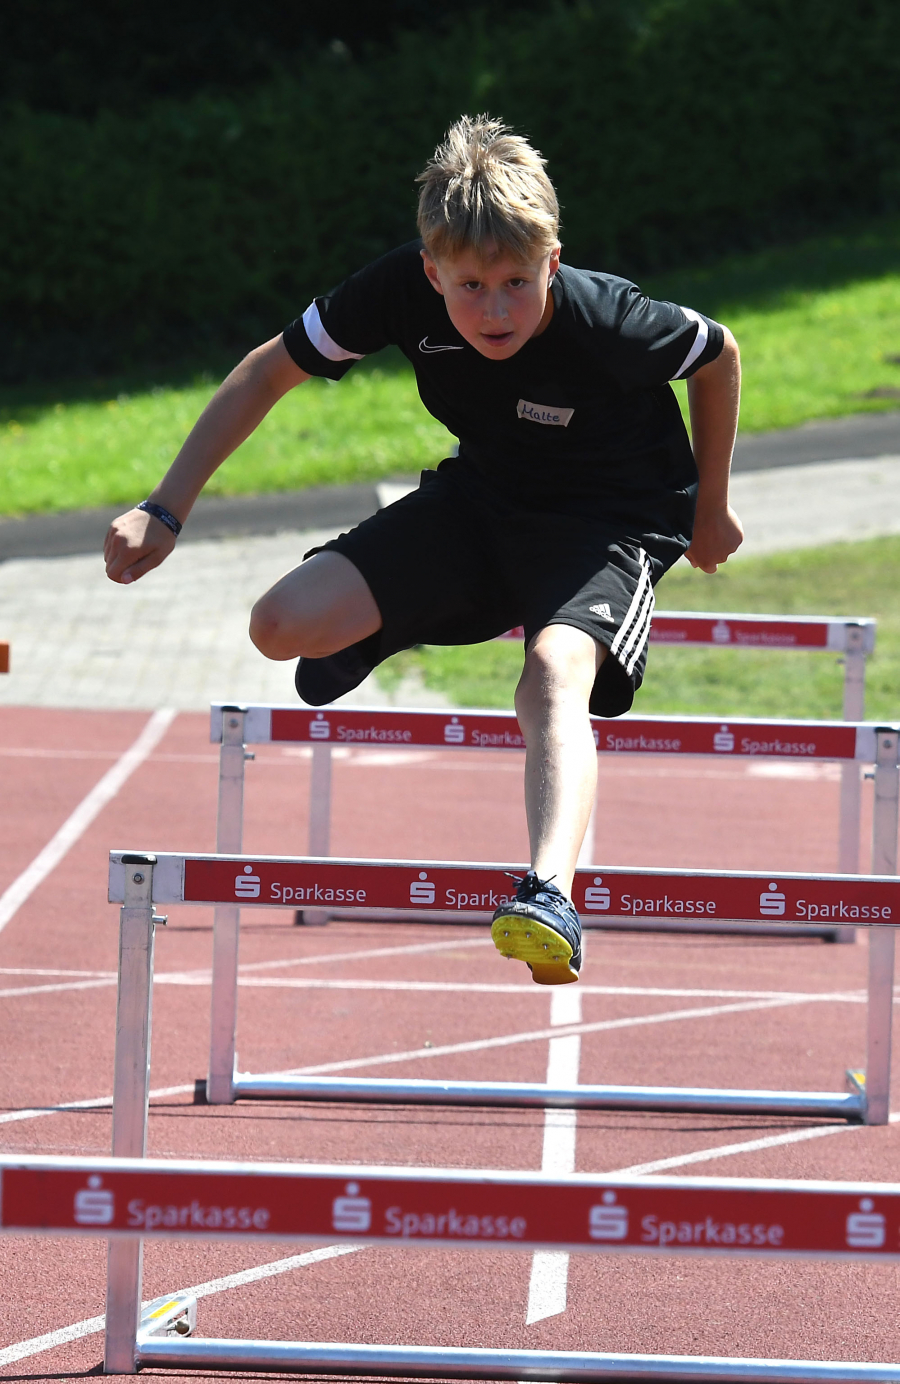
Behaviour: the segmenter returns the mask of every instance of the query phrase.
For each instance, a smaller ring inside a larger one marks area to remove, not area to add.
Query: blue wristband
[[[162,506],[149,500],[144,500],[135,507],[144,511],[163,523],[177,538],[182,529],[182,524],[174,515]]]

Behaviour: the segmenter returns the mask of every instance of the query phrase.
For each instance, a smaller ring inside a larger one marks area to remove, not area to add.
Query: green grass
[[[53,404],[7,405],[0,413],[0,491],[4,513],[19,513],[136,502],[155,485],[216,387],[212,380],[200,380],[191,386],[124,393],[105,400],[70,400]],[[355,371],[338,386],[317,379],[290,393],[210,481],[205,493],[220,495],[280,491],[319,485],[340,485],[416,471],[448,454],[449,434],[420,406],[411,370],[368,369]]]
[[[680,562],[661,583],[657,593],[659,609],[718,610],[737,612],[827,614],[876,617],[879,621],[875,655],[868,661],[866,717],[894,722],[900,719],[900,614],[894,594],[900,584],[900,538],[886,538],[737,561],[709,577]],[[835,655],[727,649],[679,649],[651,646],[646,682],[635,700],[635,713],[646,712],[840,719],[842,699],[842,670]],[[416,671],[426,686],[443,692],[457,705],[509,708],[522,661],[520,644],[500,642],[459,648],[428,647],[404,653],[384,665],[378,676],[386,687],[394,686],[402,675]]]
[[[727,260],[710,270],[666,277],[646,285],[651,292],[694,307],[728,324],[741,346],[743,374],[742,431],[753,432],[792,427],[806,421],[900,407],[900,222],[889,219],[853,236],[825,236],[790,249],[771,250]],[[686,386],[676,385],[685,409]]]
[[[646,281],[648,291],[694,306],[726,321],[741,343],[744,365],[743,429],[753,431],[794,426],[808,420],[900,406],[900,367],[889,357],[900,357],[900,219],[885,219],[841,235],[826,235],[797,246],[726,259],[711,268]],[[211,378],[152,386],[145,379],[3,392],[0,396],[0,511],[15,514],[134,501],[155,483],[215,387]],[[419,403],[411,370],[398,354],[384,353],[352,371],[338,387],[316,380],[289,395],[208,485],[209,494],[240,494],[375,480],[391,475],[410,474],[446,455],[448,436]]]

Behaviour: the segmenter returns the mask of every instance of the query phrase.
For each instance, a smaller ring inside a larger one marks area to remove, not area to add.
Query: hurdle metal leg
[[[862,802],[860,764],[855,761],[845,761],[841,766],[841,779],[839,821],[839,873],[858,873],[860,848],[859,840]],[[859,626],[847,629],[847,649],[844,656],[843,720],[853,722],[863,721],[865,712],[865,686],[866,656],[864,650],[864,629]],[[856,929],[848,927],[835,930],[834,941],[840,943],[854,943],[856,936]]]
[[[236,906],[216,906],[214,913],[210,1052],[206,1099],[212,1104],[231,1103],[234,1098],[232,1086],[235,1058],[240,909]],[[223,707],[223,725],[220,761],[216,850],[222,853],[240,853],[242,844],[244,776],[247,753],[244,743],[246,709],[239,706]]]
[[[149,1086],[154,928],[157,921],[152,904],[152,875],[155,856],[127,855],[122,859],[125,866],[125,902],[120,912],[120,943],[113,1109],[112,1154],[118,1157],[145,1157],[146,1150]],[[136,1237],[116,1240],[109,1243],[104,1368],[107,1373],[128,1374],[136,1372],[135,1345],[141,1317],[142,1241]]]
[[[886,1124],[889,1120],[895,943],[893,927],[869,928],[868,1021],[866,1078],[867,1124]],[[900,789],[900,772],[897,765],[898,731],[886,728],[878,730],[873,823],[873,874],[897,874],[898,810],[898,793]]]
[[[330,855],[332,797],[332,747],[329,742],[313,744],[310,786],[309,813],[309,854],[316,857]],[[316,909],[296,910],[295,920],[298,924],[309,926],[325,926],[331,916],[327,910]]]

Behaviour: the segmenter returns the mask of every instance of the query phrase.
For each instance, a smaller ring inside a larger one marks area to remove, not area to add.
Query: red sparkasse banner
[[[589,1249],[620,1249],[897,1256],[900,1252],[900,1190],[798,1188],[632,1184],[613,1181],[586,1186],[564,1182],[543,1184],[539,1196],[527,1181],[467,1181],[452,1178],[370,1177],[355,1168],[344,1174],[190,1171],[182,1165],[170,1172],[133,1168],[96,1171],[7,1167],[2,1175],[2,1225],[6,1231],[84,1232],[102,1235],[125,1231],[146,1236],[340,1238],[411,1244],[580,1246]]]
[[[209,857],[185,859],[183,901],[194,903],[244,903],[251,906],[309,905],[489,913],[513,895],[513,873],[524,874],[525,866],[497,867],[425,863],[386,863],[331,860],[310,861]],[[900,879],[834,878],[639,871],[598,868],[578,871],[572,888],[575,908],[586,917],[700,918],[733,921],[835,922],[894,925],[900,916]]]
[[[672,721],[629,719],[593,723],[599,753],[674,753],[704,755],[715,754],[724,757],[781,757],[815,759],[854,759],[856,751],[856,730],[854,726],[793,723],[764,723]]]
[[[686,617],[654,612],[649,637],[651,642],[674,644],[707,644],[723,647],[789,648],[794,647],[827,648],[828,622],[751,619],[717,616]]]
[[[509,714],[389,711],[361,711],[339,708],[316,710],[275,708],[271,718],[271,738],[273,742],[327,743],[340,745],[423,746],[524,749],[525,741],[514,715]]]
[[[754,723],[630,718],[611,721],[593,719],[593,732],[599,753],[677,753],[681,754],[854,759],[857,734],[853,726],[794,723]],[[273,708],[271,741],[351,745],[453,747],[484,749],[524,749],[525,741],[514,715],[476,712],[440,713],[385,710],[361,711],[330,708],[326,711]]]
[[[705,644],[723,647],[790,648],[794,647],[827,648],[829,622],[825,620],[782,620],[765,617],[737,617],[715,614],[709,615],[670,614],[654,611],[649,637],[651,642],[678,644]],[[498,636],[503,639],[524,639],[524,629],[518,627]]]

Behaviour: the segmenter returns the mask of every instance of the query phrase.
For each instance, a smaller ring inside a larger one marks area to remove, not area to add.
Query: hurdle
[[[548,1381],[677,1380],[692,1384],[702,1381],[771,1380],[786,1384],[815,1380],[897,1382],[900,1365],[779,1359],[386,1345],[217,1338],[197,1336],[197,1298],[188,1290],[160,1297],[141,1309],[143,1240],[180,1238],[196,1242],[288,1241],[424,1249],[499,1249],[727,1258],[893,1263],[900,1259],[900,1184],[728,1178],[709,1179],[508,1172],[113,1157],[2,1157],[0,1161],[0,1231],[10,1234],[101,1237],[109,1240],[104,1365],[106,1374],[134,1374],[141,1368],[278,1371],[319,1374]]]
[[[573,887],[573,901],[580,912],[714,916],[723,927],[775,915],[802,924],[838,917],[854,925],[870,927],[866,1071],[849,1071],[847,1092],[543,1084],[293,1076],[293,1074],[244,1074],[236,1071],[236,976],[227,1008],[223,1005],[214,1017],[212,1063],[206,1090],[211,1104],[233,1103],[237,1098],[798,1115],[885,1124],[889,1115],[895,926],[900,922],[900,877],[595,868],[577,870]],[[461,916],[495,907],[510,897],[510,874],[523,870],[521,865],[110,852],[108,901],[122,904],[114,1103],[114,1153],[138,1157],[144,1151],[130,1140],[124,1148],[116,1144],[117,1110],[133,1108],[128,1091],[147,1088],[156,904],[229,905],[251,899],[255,907],[282,907],[298,900],[383,909],[451,908]],[[894,870],[897,848],[896,769],[891,837],[879,843]],[[896,732],[890,738],[896,765]],[[888,838],[886,813],[879,824]]]
[[[297,705],[233,705],[217,703],[211,707],[210,742],[221,745],[216,848],[224,853],[241,851],[245,761],[254,757],[247,744],[302,744],[311,747],[308,850],[314,857],[330,854],[333,750],[337,748],[360,748],[524,751],[525,741],[513,712],[473,711],[444,712],[332,706],[314,711]],[[672,755],[709,756],[719,759],[785,759],[794,762],[838,762],[842,768],[838,872],[851,874],[859,869],[860,792],[852,796],[844,792],[848,780],[860,785],[860,764],[874,764],[877,727],[873,724],[802,721],[663,716],[623,717],[613,721],[591,718],[598,755]],[[715,925],[697,920],[667,921],[655,925],[686,931],[715,931]],[[834,941],[854,941],[853,928],[822,928],[815,933]],[[303,909],[297,920],[314,925],[328,921],[328,910]],[[792,929],[758,922],[750,928],[755,932],[791,935]],[[846,866],[851,835],[856,843],[852,866]],[[602,927],[636,927],[633,920],[627,923],[603,922]],[[233,928],[235,924],[217,919],[217,928]]]

